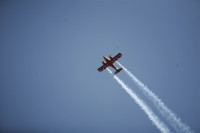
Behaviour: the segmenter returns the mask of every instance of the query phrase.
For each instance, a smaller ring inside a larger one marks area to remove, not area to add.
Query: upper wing
[[[103,65],[99,68],[97,70],[100,72],[107,68],[108,67],[108,63],[107,63]]]
[[[119,53],[114,57],[113,56],[112,63],[113,63],[119,59],[122,55],[123,54]]]

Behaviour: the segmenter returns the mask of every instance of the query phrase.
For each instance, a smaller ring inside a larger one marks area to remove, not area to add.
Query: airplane
[[[106,64],[103,60],[102,63],[103,65],[97,69],[99,72],[103,71],[105,69],[110,66],[114,68],[116,70],[114,74],[120,73],[119,72],[123,69],[121,68],[118,69],[114,64],[114,62],[118,60],[122,55],[121,53],[118,53],[115,57],[109,56],[110,59],[106,58],[108,57],[103,56],[104,60],[105,58]]]

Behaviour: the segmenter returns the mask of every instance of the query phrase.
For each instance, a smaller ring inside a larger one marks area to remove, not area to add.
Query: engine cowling
[[[102,63],[103,65],[106,64],[103,60]]]
[[[112,60],[114,58],[111,56],[108,57]]]

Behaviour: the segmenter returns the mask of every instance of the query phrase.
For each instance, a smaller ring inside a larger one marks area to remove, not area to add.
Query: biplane
[[[119,72],[123,69],[121,68],[117,68],[114,64],[114,62],[118,60],[122,55],[121,53],[118,53],[115,57],[109,56],[110,59],[106,58],[108,57],[103,56],[103,58],[104,58],[106,62],[102,61],[102,65],[103,64],[100,68],[96,69],[100,72],[104,70],[105,69],[110,66],[114,68],[116,70],[114,74],[120,73]]]

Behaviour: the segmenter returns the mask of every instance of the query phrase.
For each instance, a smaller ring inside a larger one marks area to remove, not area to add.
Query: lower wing
[[[102,71],[108,67],[108,64],[107,63],[105,64],[99,68],[97,69],[100,73]]]
[[[114,57],[113,56],[112,63],[113,63],[119,59],[122,55],[123,54],[119,53]]]

